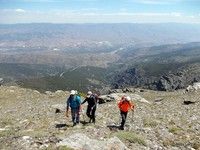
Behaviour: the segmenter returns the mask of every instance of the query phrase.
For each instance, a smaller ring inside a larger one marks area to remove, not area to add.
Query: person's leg
[[[92,121],[95,125],[95,117],[96,107],[94,107],[92,111],[92,116],[91,114]]]
[[[129,112],[125,112],[121,111],[121,113],[120,111],[122,119],[120,129],[124,130],[124,126],[126,121],[127,113]]]
[[[77,107],[76,112],[76,123],[79,123],[80,119],[79,109]]]
[[[71,113],[73,125],[73,127],[76,123],[75,119],[76,115],[76,110],[75,109],[71,109]]]
[[[88,106],[87,108],[87,112],[86,113],[89,118],[90,118],[89,123],[91,122],[91,107]]]

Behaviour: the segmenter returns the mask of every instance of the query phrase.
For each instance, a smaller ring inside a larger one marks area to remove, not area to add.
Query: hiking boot
[[[76,123],[73,123],[73,126],[76,126]]]
[[[95,123],[95,118],[93,118],[92,121],[92,123],[96,124]]]
[[[120,126],[119,129],[120,130],[124,130],[124,127]]]
[[[91,123],[92,119],[91,120],[90,118],[89,123]]]

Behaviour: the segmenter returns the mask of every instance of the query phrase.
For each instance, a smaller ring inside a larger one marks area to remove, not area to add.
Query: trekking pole
[[[121,123],[121,113],[119,116],[119,121],[118,122],[120,126]]]
[[[133,124],[134,112],[134,110],[132,110],[131,121],[132,125]]]
[[[85,116],[84,111],[82,111],[83,120],[85,123]]]

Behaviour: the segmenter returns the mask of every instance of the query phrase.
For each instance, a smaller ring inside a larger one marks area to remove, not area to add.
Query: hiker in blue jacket
[[[71,113],[73,125],[74,126],[77,124],[79,124],[80,119],[79,115],[80,117],[80,112],[81,100],[80,96],[78,96],[77,97],[76,92],[75,90],[71,90],[69,98],[68,97],[66,104],[67,102],[66,115],[68,117],[69,106],[71,109]]]

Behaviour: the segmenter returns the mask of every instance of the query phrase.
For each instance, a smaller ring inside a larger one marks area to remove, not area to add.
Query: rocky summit
[[[65,107],[66,99],[69,95],[69,91],[63,91],[59,90],[55,92],[48,91],[41,93],[35,90],[21,88],[14,86],[0,86],[0,149],[9,150],[35,150],[39,149],[44,150],[100,150],[133,150],[200,150],[200,91],[198,90],[185,92],[185,90],[180,90],[172,92],[166,92],[146,90],[137,89],[120,93],[116,92],[100,96],[102,103],[98,105],[96,116],[96,124],[88,123],[88,119],[85,113],[87,106],[85,103],[81,113],[81,123],[73,127],[70,117],[65,117]],[[118,126],[120,123],[120,116],[117,103],[123,95],[130,96],[135,106],[135,111],[128,114],[125,130],[119,130]]]

